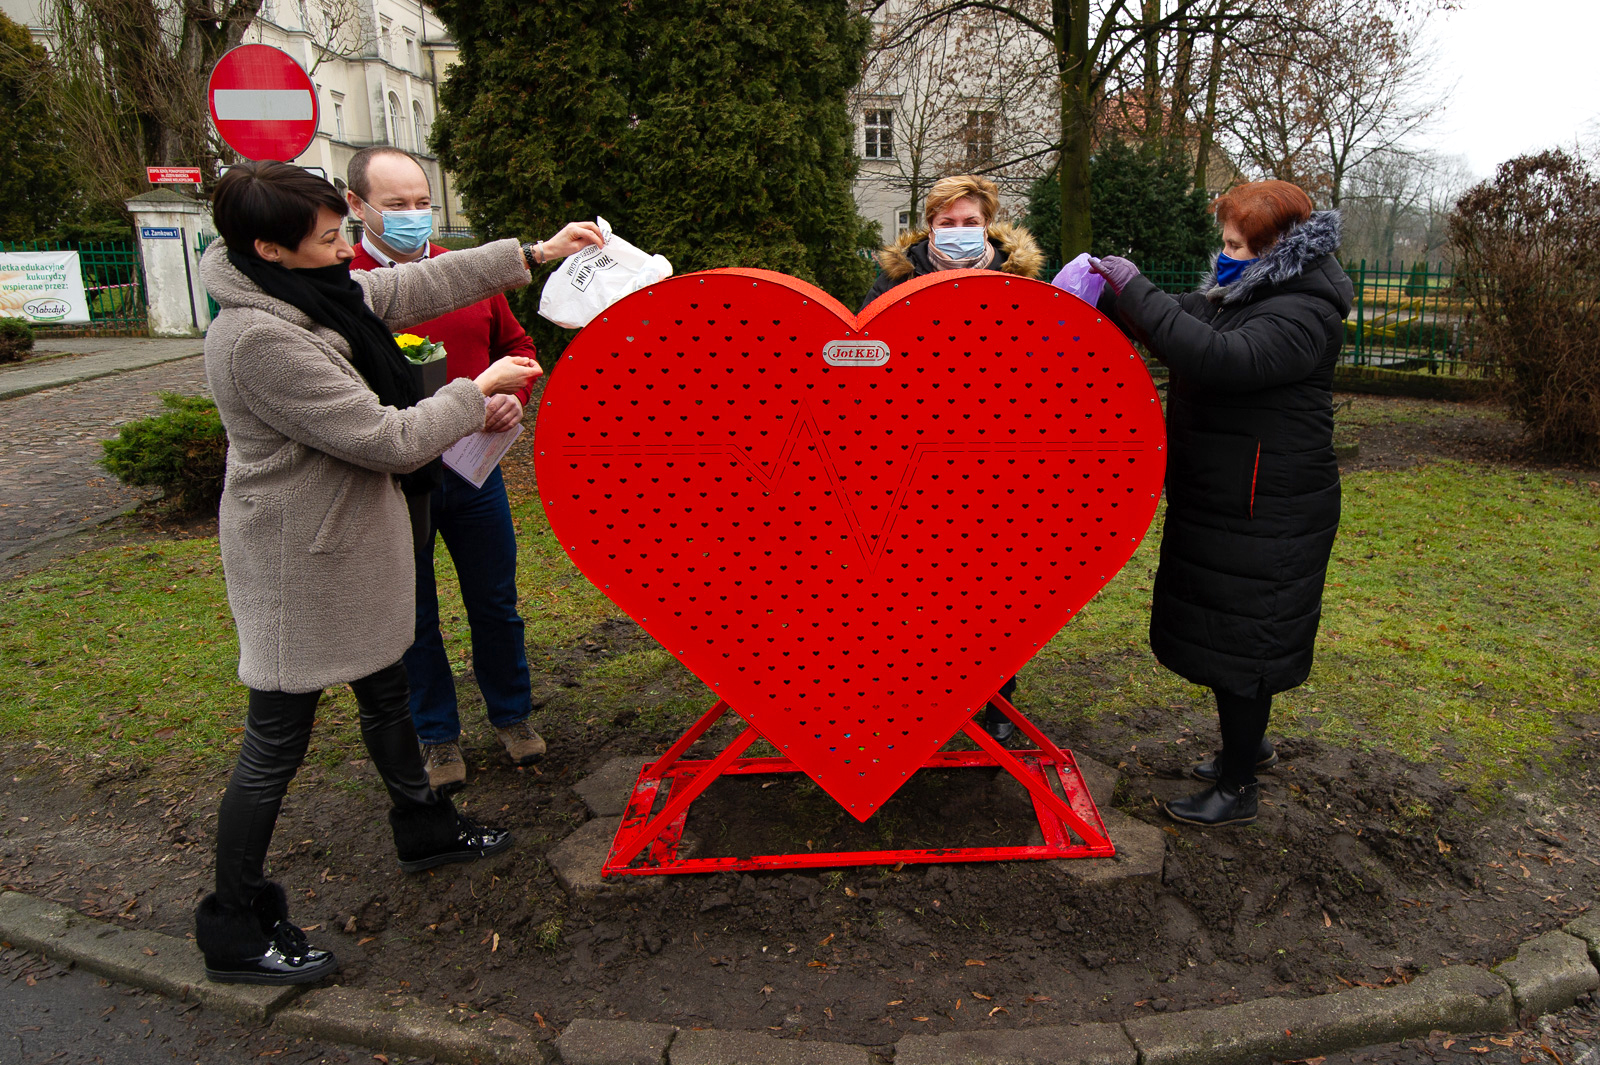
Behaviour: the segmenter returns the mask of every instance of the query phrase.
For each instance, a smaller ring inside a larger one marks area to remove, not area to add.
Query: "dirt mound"
[[[653,754],[673,738],[611,723],[575,724],[546,710],[552,754],[534,773],[511,769],[485,741],[470,745],[469,811],[516,828],[519,843],[499,860],[405,877],[394,863],[378,782],[365,764],[305,777],[289,797],[271,858],[272,875],[289,888],[296,918],[343,959],[343,983],[501,1009],[536,1028],[584,1015],[777,1030],[880,1045],[913,1031],[1106,1019],[1273,994],[1309,994],[1356,983],[1385,984],[1440,963],[1491,962],[1515,952],[1517,941],[1576,913],[1600,884],[1600,842],[1589,830],[1600,789],[1597,731],[1571,737],[1565,803],[1507,794],[1485,811],[1426,767],[1304,740],[1282,743],[1283,764],[1267,776],[1262,819],[1246,830],[1201,831],[1164,825],[1154,804],[1189,790],[1192,753],[1175,744],[1120,759],[1111,736],[1055,737],[1122,768],[1114,807],[1163,828],[1167,845],[1162,877],[1086,885],[1059,861],[864,868],[799,873],[670,877],[648,897],[583,903],[565,895],[543,856],[589,815],[570,785],[617,754]],[[1,761],[7,831],[0,848],[0,881],[100,915],[184,935],[211,876],[211,832],[223,776],[180,786],[158,771],[52,766],[33,750],[8,750]],[[859,825],[801,777],[721,781],[694,807],[689,832],[700,851],[1017,842],[1029,822],[1020,787],[991,769],[924,773],[875,819]],[[630,637],[614,627],[591,642],[614,646]]]

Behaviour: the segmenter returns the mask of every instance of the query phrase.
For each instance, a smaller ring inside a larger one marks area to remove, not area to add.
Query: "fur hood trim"
[[[1230,286],[1219,286],[1216,281],[1216,255],[1212,256],[1210,271],[1196,290],[1213,302],[1229,305],[1242,302],[1252,297],[1260,288],[1281,284],[1298,276],[1317,259],[1337,251],[1341,242],[1341,216],[1337,210],[1314,211],[1309,219],[1288,231],[1263,255],[1247,268],[1237,282]]]
[[[987,237],[1007,256],[999,270],[1018,276],[1038,279],[1044,267],[1044,256],[1029,231],[1012,223],[998,222],[987,227]],[[929,235],[926,230],[913,230],[901,235],[895,242],[882,249],[877,256],[880,265],[889,278],[897,282],[907,279],[916,273],[916,265],[910,257],[910,250],[914,245],[928,241]]]

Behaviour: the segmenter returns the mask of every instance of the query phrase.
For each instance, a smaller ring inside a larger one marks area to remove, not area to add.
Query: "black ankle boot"
[[[1166,803],[1163,808],[1169,817],[1181,822],[1210,827],[1252,823],[1257,817],[1259,784],[1255,783],[1238,786],[1218,782],[1203,792]]]
[[[454,812],[451,830],[440,833],[434,825],[420,832],[414,820],[392,809],[390,817],[402,869],[407,873],[418,872],[446,864],[479,860],[505,849],[512,844],[512,835],[508,830],[480,825],[465,815]]]
[[[273,985],[309,983],[320,979],[337,969],[337,960],[331,952],[311,947],[300,929],[288,920],[286,896],[279,885],[269,883],[248,909],[225,906],[214,892],[203,899],[196,914],[196,940],[205,957],[207,978],[215,982]]]
[[[1002,743],[1010,739],[1016,731],[1015,725],[1007,715],[994,705],[990,704],[986,708],[983,721],[983,728],[992,737]]]
[[[1209,783],[1215,783],[1220,777],[1217,765],[1220,758],[1220,753],[1194,766],[1191,771],[1193,776]],[[1255,770],[1260,772],[1277,765],[1280,759],[1271,742],[1263,737],[1258,752]]]

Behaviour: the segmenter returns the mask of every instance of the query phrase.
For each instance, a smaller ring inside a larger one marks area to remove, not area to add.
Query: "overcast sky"
[[[1439,55],[1437,80],[1441,87],[1456,84],[1430,137],[1434,147],[1445,153],[1465,156],[1477,177],[1489,177],[1498,163],[1519,154],[1554,146],[1570,146],[1600,114],[1600,3],[1595,0],[1463,0],[1461,10],[1429,16]],[[1591,125],[1587,136],[1600,133]]]

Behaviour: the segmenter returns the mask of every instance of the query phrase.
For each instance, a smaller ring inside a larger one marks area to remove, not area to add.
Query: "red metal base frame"
[[[1029,790],[1044,843],[1038,845],[778,854],[743,857],[678,858],[677,852],[691,805],[719,776],[800,772],[786,757],[739,758],[758,736],[749,726],[713,760],[680,761],[681,757],[730,707],[720,700],[663,755],[641,771],[601,874],[606,877],[848,866],[1069,858],[1107,858],[1116,854],[1099,813],[1070,752],[1057,747],[1012,705],[995,695],[992,700],[1038,748],[1012,751],[1002,746],[972,720],[962,730],[983,749],[975,752],[935,752],[922,768],[1003,768]]]

